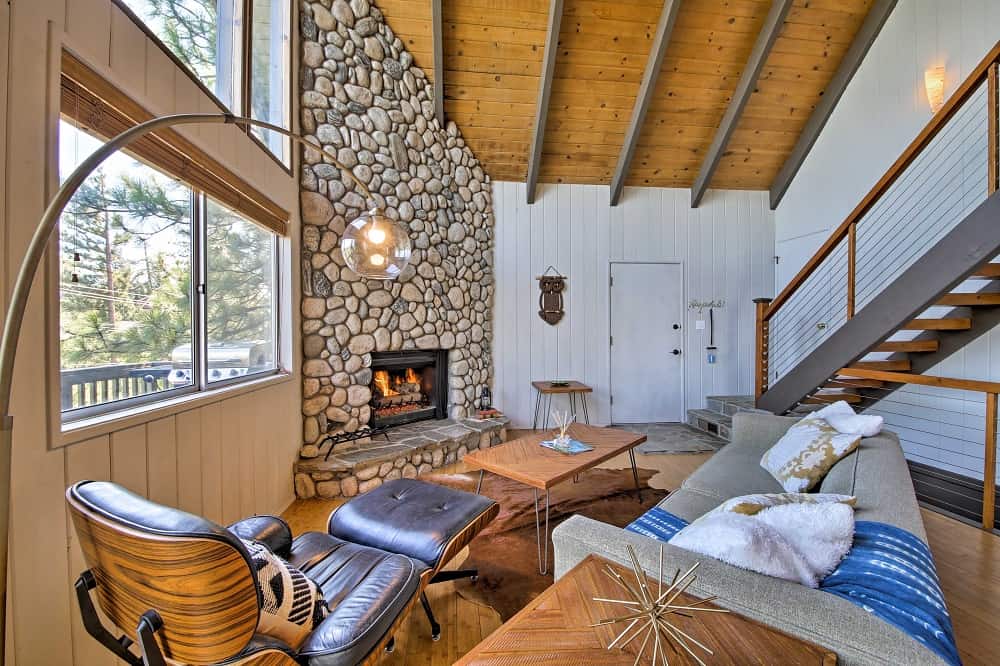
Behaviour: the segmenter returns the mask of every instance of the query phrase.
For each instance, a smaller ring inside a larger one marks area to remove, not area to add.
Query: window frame
[[[252,111],[250,104],[252,91],[250,70],[252,65],[252,11],[253,0],[233,0],[241,13],[237,18],[240,24],[234,32],[239,32],[237,41],[241,49],[234,60],[234,76],[238,79],[233,88],[240,98],[234,105],[237,109],[230,109],[163,41],[123,0],[111,0],[201,91],[223,112],[250,118]],[[288,60],[285,107],[288,129],[292,130],[295,87],[294,66],[294,54],[291,37],[296,18],[296,3],[292,0],[287,0],[292,3],[289,13],[288,33],[290,37],[286,51]],[[293,175],[293,151],[289,139],[284,138],[287,153],[284,159],[275,154],[260,137],[255,134],[250,127],[241,125],[238,130],[247,135],[261,149],[288,175]]]
[[[60,324],[60,233],[55,234],[49,252],[50,280],[48,315],[54,317],[55,329],[48,355],[54,445],[63,446],[78,441],[77,431],[92,431],[91,426],[131,419],[148,412],[172,411],[174,404],[213,396],[223,390],[228,394],[252,389],[263,381],[290,377],[283,326],[286,286],[290,284],[284,272],[292,268],[283,260],[290,231],[290,214],[172,129],[165,129],[137,140],[122,152],[159,173],[182,184],[190,190],[191,260],[191,308],[192,381],[190,385],[74,409],[62,411],[61,346],[58,331]],[[207,268],[207,204],[209,200],[271,234],[272,250],[272,274],[273,368],[209,383],[207,375],[207,302],[210,294],[206,288]],[[59,184],[59,123],[64,121],[99,139],[153,117],[147,111],[67,50],[63,50],[53,147],[51,173]]]

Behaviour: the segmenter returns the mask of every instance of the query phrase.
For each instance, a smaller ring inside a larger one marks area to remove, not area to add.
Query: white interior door
[[[683,422],[683,341],[682,266],[678,263],[611,263],[611,411],[613,423]]]

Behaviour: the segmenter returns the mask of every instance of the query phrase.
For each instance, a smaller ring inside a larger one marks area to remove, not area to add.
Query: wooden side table
[[[636,661],[640,641],[634,641],[623,650],[607,648],[624,626],[591,626],[601,619],[621,613],[620,606],[592,601],[593,597],[620,598],[621,591],[603,569],[610,561],[594,555],[589,556],[541,594],[456,663],[462,666],[503,666],[528,663],[538,666],[577,664],[612,666],[651,665],[650,650],[646,651],[644,658]],[[677,617],[678,626],[711,649],[715,655],[705,658],[705,664],[772,664],[834,666],[837,661],[836,654],[827,649],[734,613],[699,613],[690,618]],[[669,644],[664,651],[670,666],[697,666],[691,656]],[[616,571],[627,579],[635,580],[629,568],[612,563]],[[689,604],[697,599],[685,593],[678,597]]]
[[[554,385],[552,380],[545,381],[533,381],[532,385],[536,392],[536,399],[533,425],[533,429],[538,429],[539,421],[539,410],[544,397],[546,404],[542,428],[547,429],[551,409],[552,395],[568,394],[570,405],[572,416],[577,417],[577,395],[580,399],[585,423],[590,425],[587,401],[587,394],[592,393],[592,388],[578,381],[569,381]]]

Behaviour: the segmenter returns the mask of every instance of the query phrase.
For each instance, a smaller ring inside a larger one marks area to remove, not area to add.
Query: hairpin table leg
[[[542,393],[536,389],[536,397],[534,413],[533,425],[532,429],[535,430],[538,428],[539,416],[539,411],[542,401]]]
[[[536,540],[539,562],[539,573],[543,575],[547,574],[547,569],[549,533],[549,493],[547,489],[545,492],[545,508],[544,533],[541,529],[538,502],[538,489],[533,489],[536,524]],[[543,551],[543,540],[544,542],[544,554]]]
[[[629,456],[634,480],[640,503],[642,502],[642,490],[640,485],[635,456],[634,449],[629,449]]]
[[[484,475],[485,470],[481,469],[479,475],[476,487],[476,495],[480,494],[483,481]]]
[[[587,397],[586,393],[581,394],[581,399],[583,411],[584,419],[585,423],[588,425],[590,424],[587,401]]]

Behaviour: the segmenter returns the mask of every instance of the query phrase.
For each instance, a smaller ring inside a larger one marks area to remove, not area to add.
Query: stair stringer
[[[758,400],[758,407],[779,414],[786,413],[840,370],[861,358],[889,337],[903,325],[933,305],[943,296],[1000,253],[1000,192],[995,192],[968,215],[862,309],[775,383]]]

